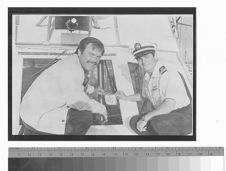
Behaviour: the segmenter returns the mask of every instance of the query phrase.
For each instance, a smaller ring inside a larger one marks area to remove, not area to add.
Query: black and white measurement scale
[[[146,157],[153,156],[151,157],[166,156],[224,156],[224,148],[222,147],[96,147],[74,148],[70,148],[64,147],[66,148],[9,148],[9,158],[32,158],[51,157],[49,158],[58,157],[113,157]]]

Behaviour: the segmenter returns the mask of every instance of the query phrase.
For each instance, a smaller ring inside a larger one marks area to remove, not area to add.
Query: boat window
[[[100,64],[97,69],[94,70],[93,73],[91,73],[89,84],[94,86],[98,86],[102,87],[105,91],[106,92],[110,94],[110,95],[115,93],[117,90],[115,82],[114,72],[112,62],[111,60],[102,60],[101,59]],[[104,96],[102,96],[95,94],[91,94],[90,97],[93,98],[101,103],[105,105],[108,113],[108,122],[105,124],[110,125],[115,125],[124,123],[122,121],[119,101],[117,99],[115,104],[107,104]]]
[[[24,58],[23,61],[22,82],[21,98],[21,100],[24,95],[35,79],[40,75],[44,68],[46,68],[56,61],[55,59],[45,58],[46,59],[34,58]]]

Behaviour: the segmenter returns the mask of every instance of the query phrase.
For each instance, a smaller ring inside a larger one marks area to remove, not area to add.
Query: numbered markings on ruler
[[[142,147],[136,148],[131,148],[133,147],[127,148],[118,148],[114,147],[116,148],[9,148],[9,157],[13,158],[24,158],[37,157],[35,158],[42,157],[52,157],[50,158],[57,157],[138,157],[171,156],[223,156],[224,154],[224,148],[211,148],[203,147],[205,148],[197,147],[198,148],[193,147],[179,148],[175,147],[173,148],[169,147],[157,148],[140,148]]]

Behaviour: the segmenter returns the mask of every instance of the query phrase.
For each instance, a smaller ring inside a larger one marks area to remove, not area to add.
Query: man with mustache
[[[88,130],[93,120],[93,113],[102,114],[107,120],[107,114],[105,106],[94,100],[88,97],[87,92],[91,93],[96,90],[99,95],[105,92],[101,89],[95,89],[87,84],[89,73],[96,68],[99,63],[101,57],[104,53],[104,46],[100,40],[92,37],[88,37],[81,40],[74,55],[66,57],[44,70],[36,79],[32,84],[24,96],[21,103],[20,110],[20,116],[24,126],[24,135],[68,134],[77,135],[84,135]]]
[[[115,96],[119,99],[131,101],[140,101],[143,99],[145,99],[152,103],[148,107],[148,111],[143,112],[139,115],[135,116],[130,120],[130,124],[132,128],[136,133],[144,135],[186,135],[192,133],[192,111],[191,102],[192,104],[191,96],[188,90],[188,88],[182,74],[173,68],[165,65],[162,61],[160,61],[155,57],[156,53],[156,49],[154,45],[146,46],[141,46],[141,44],[137,43],[133,52],[133,54],[137,60],[140,67],[144,70],[145,74],[143,80],[143,88],[141,94],[127,95],[123,91],[118,91]]]

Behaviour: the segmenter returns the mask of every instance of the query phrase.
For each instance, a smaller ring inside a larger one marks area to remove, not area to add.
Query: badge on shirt
[[[161,66],[159,69],[159,72],[162,76],[167,70],[165,66]]]

